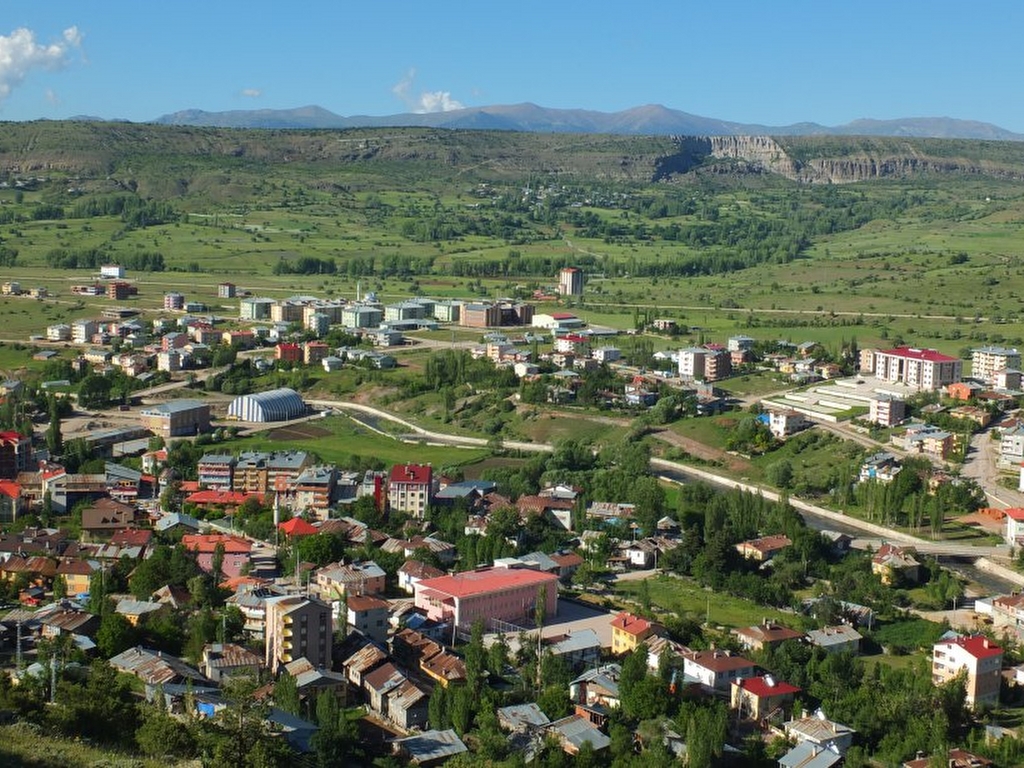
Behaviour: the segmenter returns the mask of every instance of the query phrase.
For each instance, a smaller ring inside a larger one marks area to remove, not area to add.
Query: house
[[[400,568],[397,573],[398,581],[398,587],[409,594],[415,594],[415,585],[419,582],[425,579],[433,579],[446,575],[441,570],[417,560],[407,560]]]
[[[392,662],[386,662],[363,677],[363,689],[366,693],[368,706],[375,712],[387,718],[387,694],[409,679]]]
[[[752,677],[756,667],[754,662],[725,650],[691,651],[683,655],[683,670],[684,676],[698,681],[705,689],[723,692],[729,690],[732,683],[738,679]]]
[[[286,664],[283,671],[294,679],[300,700],[312,704],[321,693],[328,692],[338,699],[343,706],[347,698],[347,680],[345,675],[314,666],[307,658],[298,658]]]
[[[761,624],[753,626],[734,629],[732,633],[738,640],[741,646],[749,650],[761,650],[778,645],[789,640],[798,640],[803,638],[804,634],[774,622],[765,619]]]
[[[833,747],[822,747],[807,741],[801,741],[778,760],[778,768],[837,768],[843,764],[845,758]]]
[[[90,506],[82,510],[82,524],[81,528],[84,541],[107,541],[116,531],[135,526],[138,515],[136,508],[131,505],[122,503],[108,497],[104,497],[97,500]]]
[[[386,651],[374,644],[368,642],[341,662],[341,667],[344,671],[350,683],[357,688],[362,688],[365,676],[385,662],[389,657]]]
[[[239,645],[230,643],[211,643],[203,647],[202,654],[202,661],[201,666],[203,674],[210,680],[219,683],[231,675],[247,675],[256,676],[262,668],[263,658]]]
[[[1006,463],[1019,464],[1024,458],[1024,424],[1018,423],[1012,426],[1000,430],[1000,461]]]
[[[407,731],[425,727],[428,722],[428,714],[429,696],[427,692],[410,680],[406,680],[398,686],[387,693],[387,711],[389,719]]]
[[[940,685],[956,677],[966,670],[966,705],[973,709],[998,705],[1003,657],[1003,649],[982,635],[957,637],[941,640],[934,645],[932,651],[932,679],[934,684]]]
[[[881,483],[891,482],[902,469],[895,455],[887,452],[879,452],[870,456],[862,463],[859,473],[859,480],[863,482],[875,480]]]
[[[454,731],[450,729],[445,731],[431,730],[408,737],[392,740],[391,743],[395,752],[407,758],[413,765],[429,767],[439,765],[453,756],[467,752],[469,750]]]
[[[1021,546],[1024,542],[1024,508],[1016,507],[1013,507],[1002,510],[1005,516],[1004,540],[1011,546]]]
[[[591,749],[596,752],[606,749],[611,745],[611,739],[598,729],[595,725],[585,718],[577,714],[573,714],[553,722],[547,726],[546,731],[557,739],[562,747],[563,751],[570,755],[576,755],[585,744],[589,744]]]
[[[920,564],[915,558],[902,548],[889,544],[882,544],[872,559],[871,572],[879,577],[883,584],[890,585],[900,580],[912,583],[917,581],[919,577]]]
[[[611,650],[613,655],[621,655],[633,652],[641,642],[658,633],[659,627],[651,621],[634,615],[628,612],[621,612],[611,621],[612,633],[612,643]]]
[[[849,652],[855,654],[859,653],[862,637],[855,628],[847,624],[834,625],[820,629],[810,630],[807,634],[807,639],[810,644],[821,648],[828,653],[836,653]]]
[[[735,545],[737,551],[745,558],[754,560],[758,562],[765,562],[771,559],[776,554],[787,547],[791,546],[792,542],[788,537],[782,534],[778,534],[745,541]]]
[[[949,750],[944,763],[949,768],[987,768],[996,764],[992,761],[961,749],[955,748]],[[931,768],[935,763],[935,757],[924,756],[919,753],[917,758],[902,763],[902,768]]]
[[[634,568],[647,569],[655,567],[658,553],[658,547],[651,540],[645,539],[632,542],[623,551],[628,561],[629,566]]]
[[[620,704],[619,681],[622,670],[619,664],[612,663],[586,671],[570,683],[569,695],[572,702],[589,706],[598,705],[608,708],[616,708]]]
[[[572,530],[572,516],[575,505],[574,500],[538,495],[523,495],[515,502],[521,519],[526,520],[534,516],[540,515],[549,522],[568,531]]]
[[[840,755],[844,755],[852,744],[856,731],[849,727],[829,720],[820,709],[811,715],[806,714],[801,718],[788,721],[782,727],[787,738],[796,740],[797,744],[807,743],[819,748],[825,748],[834,747],[836,752]]]
[[[394,511],[405,512],[416,518],[423,518],[427,507],[431,502],[433,491],[433,473],[430,465],[414,464],[393,465],[389,478],[387,496],[388,505]]]
[[[207,573],[213,573],[214,558],[220,553],[221,560],[220,571],[222,575],[230,578],[240,576],[251,559],[252,543],[248,539],[228,534],[184,534],[180,543],[187,549],[196,552],[198,566]]]
[[[354,562],[346,565],[340,562],[324,566],[316,571],[315,578],[316,589],[321,599],[329,601],[336,599],[343,594],[380,595],[386,591],[386,572],[372,560],[365,562]]]
[[[388,630],[389,604],[385,601],[370,595],[348,594],[346,600],[346,618],[348,626],[359,631],[371,639],[382,643],[386,641]]]
[[[138,626],[146,620],[157,614],[170,611],[168,607],[165,603],[161,603],[128,599],[122,599],[116,604],[115,612],[124,616],[132,626]]]
[[[549,719],[536,703],[532,702],[523,704],[504,707],[497,709],[497,715],[499,727],[507,731],[522,731],[534,728],[541,728],[550,723]]]
[[[601,652],[601,641],[596,631],[591,628],[581,628],[564,635],[545,638],[545,652],[562,659],[572,671],[578,671],[597,664],[600,660]]]
[[[200,671],[188,665],[178,658],[159,651],[153,651],[139,647],[133,647],[109,659],[109,664],[117,670],[135,676],[144,683],[147,693],[147,698],[151,698],[161,686],[172,684],[185,684],[191,682],[199,686],[209,682]]]
[[[420,581],[414,585],[415,606],[426,611],[428,618],[440,621],[452,620],[456,626],[469,626],[479,618],[491,624],[494,620],[516,623],[532,621],[538,601],[543,603],[545,615],[551,617],[557,615],[557,576],[529,569],[480,568],[475,570]]]
[[[789,436],[810,426],[810,421],[801,413],[791,409],[782,410],[770,409],[769,414],[769,429],[772,435],[779,439]]]
[[[787,708],[791,706],[795,696],[802,689],[779,680],[770,675],[763,675],[734,680],[731,685],[731,708],[737,710],[740,717],[758,721],[768,717],[784,714]]]

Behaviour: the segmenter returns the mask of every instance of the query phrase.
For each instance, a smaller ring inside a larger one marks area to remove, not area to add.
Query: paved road
[[[988,499],[997,507],[1024,507],[1024,494],[1001,486],[998,481],[1002,477],[1011,476],[1002,474],[997,466],[1000,442],[991,438],[993,427],[972,435],[969,454],[962,471],[963,476],[974,480],[984,491]]]

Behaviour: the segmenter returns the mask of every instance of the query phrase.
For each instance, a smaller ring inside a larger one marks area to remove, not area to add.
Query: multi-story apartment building
[[[906,404],[902,399],[886,393],[877,393],[871,396],[869,403],[869,421],[884,426],[893,426],[903,420],[906,416]]]
[[[417,518],[422,518],[431,500],[433,489],[433,473],[430,465],[412,464],[394,465],[389,476],[387,497],[390,510],[405,512]]]
[[[922,349],[907,347],[900,347],[889,350],[874,352],[874,373],[876,378],[893,383],[900,383],[919,390],[939,390],[962,379],[962,363],[959,359],[942,354],[933,349]]]
[[[199,461],[197,465],[198,481],[201,487],[218,490],[230,490],[233,485],[233,472],[236,461],[235,456],[223,454],[206,454]]]
[[[84,319],[74,320],[71,326],[71,338],[75,343],[82,344],[91,342],[92,338],[97,332],[99,327],[96,321]]]
[[[971,374],[973,378],[979,379],[990,385],[994,384],[996,373],[1007,370],[1020,370],[1021,364],[1021,353],[1015,348],[1008,348],[997,346],[988,346],[972,349],[972,363]]]
[[[278,451],[273,452],[245,452],[239,455],[234,468],[232,483],[232,490],[247,493],[263,494],[276,491],[286,492],[292,487],[303,471],[311,464],[312,458],[308,453],[301,451]]]
[[[296,659],[305,658],[316,668],[330,668],[333,625],[330,605],[319,600],[292,595],[271,597],[266,600],[265,653],[265,664],[274,675],[284,665]]]
[[[275,300],[268,298],[249,297],[251,298],[242,298],[239,303],[239,318],[242,320],[268,320],[271,316],[271,310],[276,304]]]
[[[183,310],[185,303],[185,297],[183,294],[176,292],[169,292],[164,295],[163,300],[163,308],[166,310]]]
[[[976,709],[983,706],[992,706],[998,704],[1000,687],[1003,650],[993,642],[981,635],[958,637],[941,641],[935,644],[932,651],[932,680],[935,685],[941,685],[966,671],[966,706]]]
[[[65,323],[51,325],[47,327],[46,335],[48,341],[70,341],[72,332],[71,326]]]
[[[650,621],[627,612],[621,612],[611,621],[612,633],[612,644],[611,648],[613,655],[620,655],[632,652],[645,640],[655,634],[656,626]]]
[[[0,435],[0,479],[14,480],[18,474],[28,470],[32,455],[31,437],[20,434],[14,431],[2,431]]]

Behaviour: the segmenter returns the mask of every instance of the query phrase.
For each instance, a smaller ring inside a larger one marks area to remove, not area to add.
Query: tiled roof
[[[757,697],[771,697],[798,693],[801,689],[785,682],[777,681],[767,675],[753,677],[737,680],[733,684]]]
[[[933,349],[922,349],[907,347],[906,346],[882,351],[883,354],[921,361],[934,362],[956,362],[957,358],[948,356],[940,353]]]
[[[428,589],[455,597],[463,598],[506,589],[534,586],[539,587],[548,586],[554,590],[558,579],[554,575],[528,569],[501,569],[485,568],[436,578],[423,580],[418,583],[417,588]]]
[[[981,635],[974,635],[965,637],[963,636],[937,643],[935,647],[942,646],[951,646],[955,645],[961,647],[977,660],[989,658],[1001,655],[1004,652],[1002,648]]]

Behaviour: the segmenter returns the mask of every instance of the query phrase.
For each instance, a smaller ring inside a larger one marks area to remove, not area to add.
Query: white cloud
[[[246,88],[241,91],[241,95],[245,97],[252,98],[259,98],[262,94],[261,89],[253,88]]]
[[[50,104],[55,106],[59,104],[60,100],[56,92],[52,89],[47,89],[45,92],[45,96],[47,100]]]
[[[10,35],[4,36],[0,35],[0,101],[6,99],[15,88],[34,70],[58,70],[67,64],[70,50],[80,47],[82,36],[77,27],[70,27],[63,32],[61,41],[45,45],[37,44],[34,32],[26,28],[15,29]]]
[[[410,69],[402,79],[392,87],[392,91],[406,106],[411,112],[420,114],[449,111],[463,109],[464,105],[458,100],[453,98],[449,91],[422,91],[418,96],[413,93],[416,74],[415,69]]]

